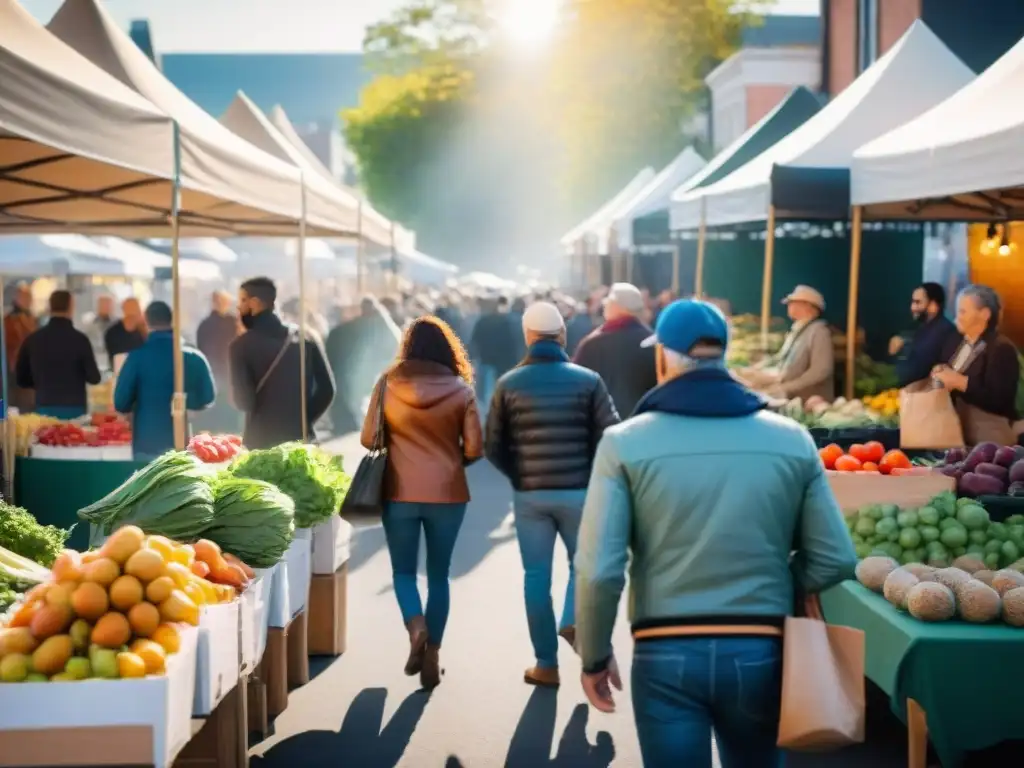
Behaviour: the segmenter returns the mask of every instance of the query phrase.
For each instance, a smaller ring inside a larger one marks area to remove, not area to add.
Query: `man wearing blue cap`
[[[632,700],[644,765],[711,768],[711,733],[715,731],[722,768],[779,765],[777,739],[782,673],[781,639],[784,619],[793,613],[794,585],[810,596],[853,575],[857,559],[810,434],[795,422],[766,410],[766,401],[731,376],[724,363],[729,334],[727,320],[717,308],[703,301],[683,300],[669,305],[660,315],[653,338],[659,385],[642,399],[633,418],[604,432],[588,488],[576,555],[576,646],[583,664],[582,686],[594,708],[613,712],[612,686],[622,687],[610,642],[628,562],[630,571],[630,618],[636,643],[632,671]]]

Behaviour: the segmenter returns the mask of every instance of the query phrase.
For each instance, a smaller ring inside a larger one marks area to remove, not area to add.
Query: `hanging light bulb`
[[[987,228],[985,239],[981,242],[979,250],[982,256],[991,256],[996,252],[1000,243],[998,230],[996,224],[992,223]]]
[[[1001,257],[1009,257],[1015,250],[1015,246],[1011,244],[1008,238],[1009,230],[1009,224],[1004,224],[1002,228],[1002,235],[998,249],[998,255]]]

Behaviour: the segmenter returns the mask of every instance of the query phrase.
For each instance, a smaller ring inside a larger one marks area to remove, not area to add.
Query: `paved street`
[[[520,681],[522,672],[532,661],[522,602],[522,571],[513,531],[509,525],[510,491],[490,465],[478,464],[470,470],[473,498],[454,558],[451,617],[441,659],[448,674],[432,696],[417,692],[417,681],[402,674],[407,641],[392,594],[389,562],[380,528],[359,531],[350,567],[348,652],[339,659],[315,664],[316,679],[292,693],[289,707],[276,722],[276,735],[253,748],[253,768],[323,768],[348,765],[363,768],[488,768],[502,766],[513,768],[596,768],[641,766],[627,690],[619,697],[620,712],[610,716],[591,712],[583,703],[576,657],[562,644],[563,685],[558,692],[531,689]],[[808,768],[884,767],[902,765],[899,734],[893,749],[871,749],[836,757],[810,756],[793,760],[787,765]],[[346,455],[350,472],[358,459],[351,438],[332,443],[333,449]],[[618,626],[617,644],[627,658],[632,645],[624,619]],[[563,553],[556,566],[556,590],[564,590],[567,572]]]

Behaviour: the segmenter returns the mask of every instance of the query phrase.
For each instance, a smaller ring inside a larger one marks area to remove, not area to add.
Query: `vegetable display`
[[[242,452],[242,438],[236,435],[215,435],[203,433],[192,437],[187,447],[187,451],[204,463],[218,464],[232,460]]]
[[[793,398],[777,408],[779,413],[795,420],[809,428],[835,429],[861,427],[895,427],[898,423],[898,418],[895,414],[885,415],[868,407],[860,400],[847,400],[841,397],[830,403],[817,396],[809,398],[805,402],[800,398]]]
[[[945,492],[934,497],[927,505],[914,509],[902,509],[890,504],[870,504],[845,519],[859,558],[875,555],[887,556],[903,564],[922,563],[938,568],[949,567],[958,557],[971,556],[991,570],[1009,567],[1024,557],[1024,516],[1014,515],[1004,523],[992,522],[986,509],[974,499],[957,499],[952,492]]]
[[[0,547],[0,614],[19,599],[21,594],[32,587],[49,579],[50,575],[49,570],[35,562],[5,548]]]
[[[295,523],[295,505],[290,497],[271,484],[258,480],[228,476],[219,480],[215,485],[214,521],[204,532],[204,537],[220,546],[223,550],[234,554],[253,567],[262,568],[272,567],[283,557],[294,537]]]
[[[42,446],[81,447],[96,447],[131,444],[132,435],[130,426],[124,419],[115,414],[94,414],[90,425],[63,422],[41,427],[35,432],[35,440]]]
[[[299,528],[311,528],[337,514],[350,482],[339,461],[319,448],[299,443],[288,443],[273,448],[251,451],[240,456],[232,464],[229,471],[234,477],[261,480],[276,486],[294,501],[294,525]]]
[[[943,464],[936,469],[943,474],[955,478],[959,496],[971,497],[1007,495],[1024,498],[1024,448],[1017,446],[999,446],[995,443],[985,442],[977,445],[968,452],[960,448],[950,449],[946,454]]]
[[[873,472],[887,475],[891,474],[898,475],[911,471],[913,466],[911,461],[901,450],[895,449],[886,451],[883,445],[875,440],[864,444],[854,443],[845,452],[840,445],[833,443],[818,450],[825,469],[846,472]]]
[[[1013,627],[1024,627],[1024,561],[994,572],[974,556],[959,557],[951,567],[936,567],[915,562],[901,566],[895,559],[885,556],[873,556],[860,561],[856,572],[857,580],[867,588],[879,593],[898,610],[905,611],[918,620],[929,622],[940,622],[957,618],[970,623],[988,623],[1000,620]]]
[[[27,510],[0,502],[0,546],[16,554],[29,559],[43,566],[49,567],[63,548],[71,532],[51,525],[42,525]]]
[[[188,541],[200,538],[213,521],[213,492],[211,486],[212,473],[187,453],[171,452],[156,459],[135,473],[124,483],[102,499],[79,511],[79,517],[97,527],[103,534],[108,535],[123,525],[137,525],[147,533],[161,535],[172,539]]]

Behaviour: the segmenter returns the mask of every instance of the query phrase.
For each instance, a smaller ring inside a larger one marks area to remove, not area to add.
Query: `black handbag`
[[[361,460],[341,506],[340,516],[354,526],[378,524],[381,520],[383,512],[383,487],[388,454],[384,402],[386,387],[386,376],[380,380],[377,400],[376,425],[373,444],[370,450]]]

